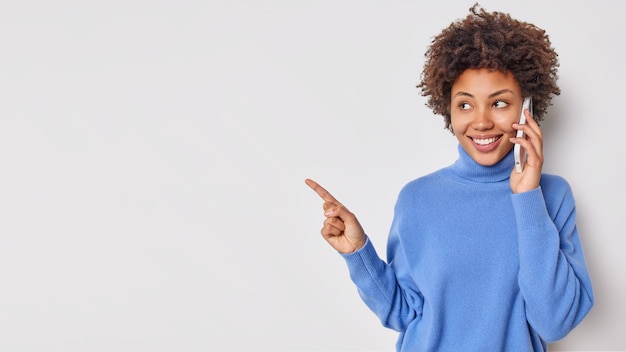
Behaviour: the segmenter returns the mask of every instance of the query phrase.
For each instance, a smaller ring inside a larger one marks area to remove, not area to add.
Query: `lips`
[[[502,136],[480,137],[469,137],[472,141],[476,149],[482,152],[489,152],[493,150],[498,146]]]
[[[493,143],[499,139],[499,137],[492,137],[490,138],[479,139],[477,138],[472,138],[472,139],[476,144],[483,145],[487,145]]]

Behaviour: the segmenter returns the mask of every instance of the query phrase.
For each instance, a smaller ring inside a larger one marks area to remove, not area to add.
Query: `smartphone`
[[[524,165],[527,157],[526,152],[519,144],[514,144],[515,167],[517,172],[520,173],[523,171]],[[525,110],[529,109],[531,116],[533,115],[532,106],[532,99],[529,97],[525,98],[523,103],[519,121],[519,124],[525,124],[526,122]],[[525,136],[523,131],[518,130],[516,136],[518,138],[522,138]]]

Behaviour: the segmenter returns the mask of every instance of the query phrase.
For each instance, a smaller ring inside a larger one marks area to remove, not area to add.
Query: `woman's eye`
[[[503,101],[496,101],[494,104],[495,107],[498,108],[503,108],[508,106],[508,103],[507,103]]]
[[[458,105],[461,110],[467,110],[471,108],[470,104],[468,103],[462,103]]]

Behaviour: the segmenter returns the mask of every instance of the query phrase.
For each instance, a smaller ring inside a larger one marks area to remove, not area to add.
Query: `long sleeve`
[[[343,256],[347,263],[352,281],[356,284],[359,294],[365,303],[379,318],[383,326],[402,332],[410,322],[418,316],[422,301],[421,297],[415,292],[411,293],[401,287],[393,269],[378,256],[371,242],[368,237],[366,244],[356,252]],[[403,254],[399,248],[394,260],[402,260]],[[407,265],[400,265],[395,268],[407,268]]]
[[[564,337],[587,315],[594,303],[594,299],[589,275],[586,268],[583,251],[576,224],[576,214],[573,196],[569,185],[559,177],[543,177],[542,184],[538,189],[511,196],[517,223],[520,262],[518,281],[523,298],[525,302],[527,318],[532,327],[545,341],[555,341]]]

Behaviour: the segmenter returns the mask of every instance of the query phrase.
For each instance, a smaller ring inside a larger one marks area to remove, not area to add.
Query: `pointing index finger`
[[[305,182],[308,186],[314,190],[324,201],[334,203],[338,205],[340,204],[329,192],[316,182],[310,179],[306,179]]]

